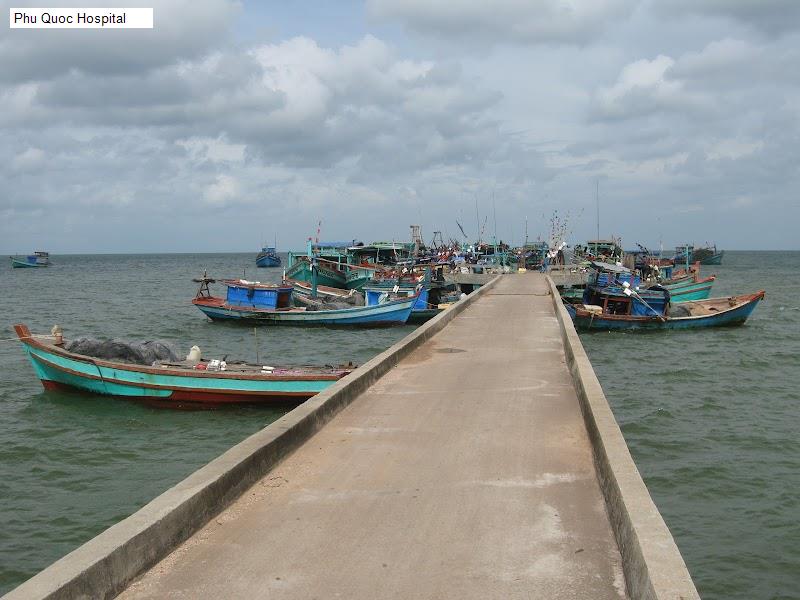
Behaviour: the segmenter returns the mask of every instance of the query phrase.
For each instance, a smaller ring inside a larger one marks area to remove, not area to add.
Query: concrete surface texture
[[[207,525],[124,591],[120,598],[482,598],[626,598],[621,562],[593,465],[591,448],[565,359],[562,341],[545,277],[537,273],[506,276],[462,312],[448,326],[409,355],[336,416],[327,425]]]

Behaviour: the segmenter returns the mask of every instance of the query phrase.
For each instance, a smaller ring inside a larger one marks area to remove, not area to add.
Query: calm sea
[[[797,382],[800,351],[800,252],[726,252],[723,265],[703,267],[703,273],[718,275],[711,294],[721,296],[767,290],[766,298],[743,327],[676,332],[581,334],[581,338],[637,464],[653,498],[673,534],[703,599],[755,600],[800,597],[800,388]]]
[[[10,269],[10,260],[0,267],[0,294],[5,322],[0,331],[0,486],[0,595],[139,508],[249,435],[281,416],[286,409],[244,408],[213,411],[173,411],[105,397],[67,393],[44,392],[18,342],[6,341],[14,335],[11,325],[22,321],[34,331],[47,333],[54,324],[60,324],[67,338],[87,335],[137,340],[162,339],[172,341],[183,354],[197,343],[204,356],[255,361],[256,353],[263,364],[320,364],[363,363],[412,331],[412,327],[360,330],[283,327],[261,327],[255,337],[251,327],[209,322],[190,302],[198,287],[190,280],[206,271],[213,277],[243,277],[265,281],[280,281],[282,269],[256,269],[253,254],[129,255],[53,256],[50,269]]]
[[[210,323],[189,302],[197,288],[190,280],[206,269],[211,276],[277,280],[281,270],[255,269],[252,254],[213,255],[130,255],[54,256],[51,269],[0,269],[0,288],[6,322],[0,331],[0,523],[0,593],[7,591],[136,509],[233,445],[281,415],[274,409],[252,408],[215,411],[170,411],[97,396],[43,392],[17,342],[11,342],[13,322],[24,322],[40,333],[60,324],[67,335],[171,340],[184,352],[197,343],[206,357],[255,358],[274,364],[364,362],[411,331],[410,327],[378,330],[259,328],[257,341],[250,328]],[[703,598],[800,598],[800,499],[800,423],[797,387],[793,380],[800,329],[800,282],[795,272],[800,253],[726,253],[724,266],[705,268],[718,274],[715,292],[721,295],[767,289],[767,298],[744,328],[658,334],[593,334],[581,336],[645,481],[675,537]]]

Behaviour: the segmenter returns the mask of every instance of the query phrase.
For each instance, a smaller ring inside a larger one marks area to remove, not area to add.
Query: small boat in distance
[[[198,356],[192,360],[158,360],[150,364],[140,364],[143,353],[116,340],[107,347],[120,351],[119,358],[109,358],[107,352],[100,358],[79,353],[82,348],[80,344],[65,343],[59,329],[52,335],[33,335],[25,324],[15,324],[14,328],[45,390],[77,390],[97,394],[137,399],[160,406],[178,408],[211,408],[235,404],[266,404],[278,402],[299,403],[315,395],[351,372],[355,368],[352,364],[340,367],[324,366],[300,366],[282,367],[214,360],[203,360]]]
[[[279,267],[282,263],[281,259],[277,254],[275,246],[264,246],[256,258],[256,263],[257,267]]]
[[[709,245],[702,247],[695,247],[689,244],[681,246],[677,246],[674,260],[676,265],[679,265],[697,262],[702,265],[721,265],[724,254],[724,250],[718,250],[716,245]]]
[[[693,257],[695,261],[697,261],[702,265],[721,265],[724,254],[724,250],[717,250],[716,245],[697,248],[695,248]]]
[[[48,252],[40,251],[36,251],[34,254],[22,257],[16,256],[10,256],[12,268],[29,268],[46,267],[50,265],[49,254]]]

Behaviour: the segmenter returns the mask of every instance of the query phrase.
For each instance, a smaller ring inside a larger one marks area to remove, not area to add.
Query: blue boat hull
[[[228,304],[216,298],[200,299],[196,298],[193,302],[206,316],[213,320],[223,320],[245,322],[251,324],[299,325],[306,326],[316,325],[335,326],[363,326],[368,327],[401,325],[406,323],[413,309],[416,296],[409,298],[385,303],[375,306],[365,306],[333,310],[304,311],[296,309],[292,310],[268,310]]]
[[[741,303],[726,310],[720,310],[716,313],[697,316],[669,316],[661,318],[654,316],[641,316],[613,315],[592,313],[576,305],[564,304],[573,321],[576,329],[590,331],[631,330],[652,330],[687,329],[739,325],[744,323],[764,296],[764,291],[752,295],[740,297]],[[697,304],[710,303],[711,300],[697,302]],[[727,301],[727,299],[715,299],[716,303],[720,300]]]
[[[262,256],[256,258],[256,266],[260,268],[269,267],[280,267],[282,263],[281,259],[276,256]]]

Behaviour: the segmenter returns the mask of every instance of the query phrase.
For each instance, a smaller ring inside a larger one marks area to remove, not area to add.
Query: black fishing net
[[[669,309],[669,313],[668,313],[670,317],[686,317],[691,316],[691,312],[685,307],[679,305],[681,304],[671,305]]]
[[[69,342],[65,345],[66,350],[74,353],[101,359],[122,361],[133,364],[150,365],[157,361],[177,361],[181,360],[177,354],[175,348],[169,342],[158,341],[131,342],[118,339],[100,340],[89,337],[81,337]]]

